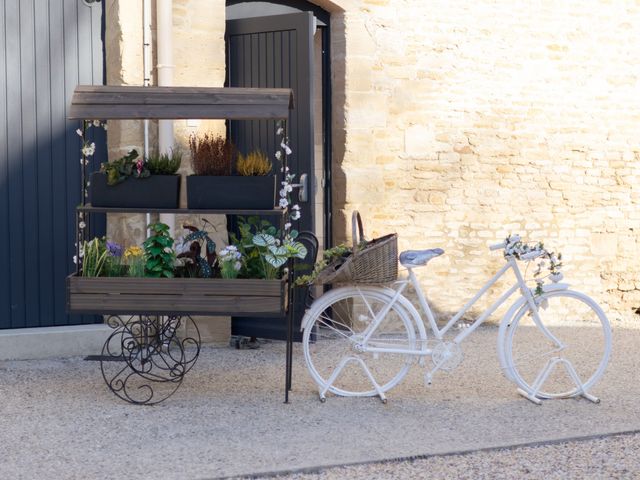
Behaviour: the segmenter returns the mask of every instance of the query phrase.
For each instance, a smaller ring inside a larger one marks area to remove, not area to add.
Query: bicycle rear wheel
[[[526,392],[539,398],[566,398],[578,395],[582,392],[572,377],[570,370],[574,369],[585,391],[589,390],[602,376],[609,360],[611,349],[611,332],[609,323],[603,311],[592,299],[581,293],[568,290],[544,293],[537,300],[538,314],[543,327],[536,323],[529,305],[525,303],[514,316],[508,328],[504,346],[508,372],[512,379]],[[548,371],[548,376],[543,382],[541,377]],[[556,340],[563,346],[559,346]]]
[[[339,396],[373,396],[379,393],[369,378],[362,361],[384,393],[398,384],[407,373],[412,363],[412,356],[404,353],[380,352],[373,353],[361,346],[363,335],[373,320],[391,300],[390,296],[380,288],[347,286],[333,290],[316,300],[304,318],[303,347],[306,364],[313,379],[319,385],[321,392],[326,389]],[[416,350],[416,337],[414,327],[405,309],[396,302],[382,320],[367,343],[369,348]],[[336,377],[331,382],[332,375]]]

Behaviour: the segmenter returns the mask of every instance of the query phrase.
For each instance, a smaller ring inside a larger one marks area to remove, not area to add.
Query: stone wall
[[[640,5],[634,1],[493,2],[466,2],[407,0],[363,0],[349,3],[332,28],[345,37],[334,39],[334,137],[343,143],[334,145],[334,201],[339,237],[345,238],[350,210],[359,208],[372,235],[398,231],[401,248],[443,247],[447,254],[433,261],[421,274],[434,302],[444,311],[460,305],[483,280],[502,265],[500,255],[489,253],[486,246],[516,232],[564,253],[566,279],[607,305],[610,318],[632,317],[632,308],[640,306],[639,245],[640,216],[638,183],[640,179],[639,98]]]
[[[640,286],[637,233],[640,228],[638,185],[640,173],[639,98],[640,5],[633,1],[516,2],[505,0],[470,2],[440,0],[316,0],[331,16],[334,223],[337,242],[346,239],[351,209],[361,210],[370,236],[397,230],[401,248],[442,247],[447,251],[420,273],[433,301],[442,310],[452,310],[502,264],[499,254],[487,252],[488,245],[516,232],[564,253],[566,278],[605,304],[612,318],[632,318],[632,308],[640,306]],[[174,0],[174,26],[175,84],[222,85],[224,74],[224,1]],[[107,55],[109,83],[141,84],[141,21],[138,2],[107,2]],[[133,143],[134,128],[126,127],[126,132],[109,131],[111,151]],[[175,124],[180,139],[190,130],[184,121]]]

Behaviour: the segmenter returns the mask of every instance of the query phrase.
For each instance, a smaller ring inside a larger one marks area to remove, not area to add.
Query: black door
[[[0,328],[18,328],[100,322],[99,316],[66,316],[65,277],[73,268],[75,226],[73,212],[80,201],[80,142],[75,130],[80,126],[79,122],[66,121],[66,110],[76,84],[103,83],[102,3],[87,4],[80,0],[3,0],[0,9],[0,322]],[[97,153],[104,154],[106,148],[98,148]]]
[[[295,105],[288,123],[288,132],[292,154],[289,158],[289,164],[298,181],[306,174],[307,182],[307,201],[298,201],[303,215],[294,227],[300,231],[313,231],[315,210],[313,201],[314,169],[314,106],[313,102],[314,82],[314,56],[313,41],[315,30],[314,16],[311,12],[297,13],[226,21],[227,72],[227,87],[293,88]],[[275,122],[266,120],[234,121],[229,123],[229,132],[232,140],[242,152],[246,152],[259,148],[273,157],[277,147],[276,127]],[[232,334],[268,338],[286,338],[285,319],[232,318]],[[294,302],[294,317],[298,325],[304,310],[303,299]],[[294,200],[299,198],[296,192]]]

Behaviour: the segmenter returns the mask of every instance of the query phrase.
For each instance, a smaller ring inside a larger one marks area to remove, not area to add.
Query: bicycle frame
[[[422,310],[426,316],[433,335],[437,340],[442,341],[445,335],[471,308],[507,271],[512,270],[516,278],[516,283],[505,292],[469,326],[462,331],[453,339],[452,343],[459,344],[472,333],[510,297],[519,289],[534,313],[534,320],[549,339],[557,344],[561,348],[562,344],[542,323],[539,318],[533,293],[527,285],[514,257],[508,257],[507,262],[443,327],[439,329],[432,311],[416,276],[412,269],[408,269],[409,275],[408,279],[395,282],[399,285],[390,301],[381,311],[374,315],[374,319],[366,330],[360,343],[366,351],[373,352],[400,353],[423,356],[432,354],[431,349],[425,348],[413,350],[405,349],[369,346],[368,342],[382,320],[402,294],[408,285],[412,285],[416,292]],[[420,314],[421,321],[425,322]]]

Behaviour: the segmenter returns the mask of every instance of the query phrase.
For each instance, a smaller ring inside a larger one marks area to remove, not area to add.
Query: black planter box
[[[128,178],[119,184],[111,186],[107,184],[106,174],[98,172],[92,172],[89,189],[91,205],[97,207],[103,207],[162,208],[175,209],[179,207],[180,175],[152,175],[144,179]]]
[[[187,177],[187,201],[189,209],[238,209],[267,210],[273,209],[275,205],[276,175],[262,176],[200,176],[192,175]]]

